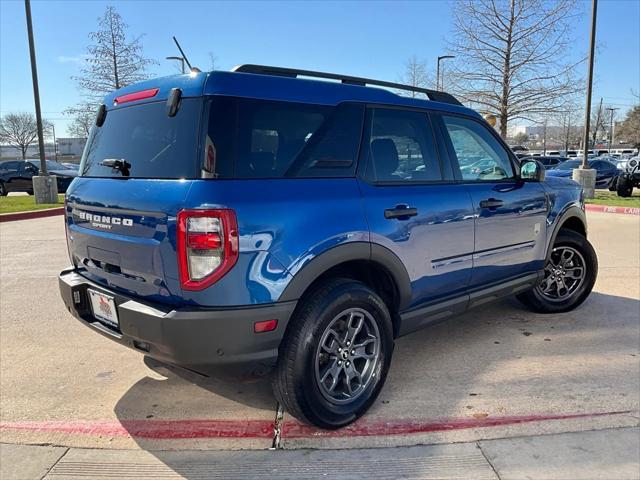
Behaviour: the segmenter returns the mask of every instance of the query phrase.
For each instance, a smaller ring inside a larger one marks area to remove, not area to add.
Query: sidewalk
[[[372,449],[249,451],[163,451],[80,449],[59,447],[0,444],[0,479],[5,480],[58,479],[64,478],[83,479],[97,478],[108,479],[294,479],[335,478],[346,479],[422,479],[519,480],[524,479],[547,480],[588,480],[601,479],[634,480],[640,478],[640,427],[522,437],[465,443]]]

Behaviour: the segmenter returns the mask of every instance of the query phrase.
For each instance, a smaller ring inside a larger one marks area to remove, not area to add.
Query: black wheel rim
[[[332,403],[341,404],[348,404],[360,397],[375,378],[377,369],[381,354],[381,344],[378,326],[370,313],[360,308],[350,308],[337,315],[328,325],[322,335],[315,354],[315,374],[316,382],[322,395]]]
[[[537,287],[538,292],[547,299],[553,302],[560,302],[565,300],[572,296],[582,284],[586,276],[586,264],[584,258],[580,252],[574,248],[567,246],[562,246],[553,248],[550,259],[545,267],[544,278]]]

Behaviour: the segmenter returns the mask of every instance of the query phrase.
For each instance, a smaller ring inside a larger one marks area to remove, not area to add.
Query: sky
[[[143,35],[144,54],[160,63],[149,71],[154,77],[177,73],[178,63],[165,60],[166,56],[179,55],[171,39],[173,34],[178,38],[192,64],[204,70],[211,69],[210,52],[215,56],[215,69],[227,70],[241,63],[255,63],[335,72],[392,81],[400,80],[407,58],[415,55],[435,71],[436,57],[444,53],[451,30],[452,1],[446,0],[404,1],[317,2],[297,1],[272,2],[144,1],[73,1],[31,0],[43,117],[55,122],[58,137],[65,136],[69,119],[61,112],[79,101],[80,96],[72,76],[77,75],[89,43],[88,33],[97,29],[97,18],[103,14],[107,5],[114,5],[129,27],[130,36]],[[605,103],[619,108],[617,119],[637,101],[630,92],[640,93],[640,0],[600,0],[598,5],[597,42],[598,46],[595,63],[594,103],[603,97]],[[0,0],[0,115],[18,111],[34,112],[33,95],[23,0]],[[579,17],[572,22],[575,47],[566,53],[573,60],[587,53],[590,25],[590,1],[578,0]],[[579,77],[586,78],[586,62],[579,67]]]

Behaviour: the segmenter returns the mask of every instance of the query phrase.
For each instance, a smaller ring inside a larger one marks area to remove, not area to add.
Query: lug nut
[[[350,362],[348,360],[346,363],[347,368],[348,367],[350,366]]]
[[[355,355],[355,349],[352,349],[351,351],[351,355]]]
[[[348,346],[350,346],[351,342],[349,341],[347,341],[346,344]]]
[[[340,354],[342,351],[342,350],[339,346],[338,351]]]
[[[342,365],[342,361],[338,361],[337,363],[340,367]]]

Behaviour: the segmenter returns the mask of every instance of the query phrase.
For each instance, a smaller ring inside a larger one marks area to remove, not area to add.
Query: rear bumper
[[[277,358],[279,344],[297,302],[285,302],[254,306],[219,309],[203,308],[173,309],[165,305],[148,303],[109,290],[88,280],[70,268],[59,275],[59,286],[62,298],[68,310],[82,323],[114,341],[157,359],[205,374],[216,371],[218,367],[241,367],[243,372],[248,368],[254,371],[261,371],[274,365]],[[86,288],[97,290],[114,297],[120,328],[117,330],[102,323],[93,316]],[[253,330],[255,321],[278,319],[277,327],[274,331],[255,334]]]

